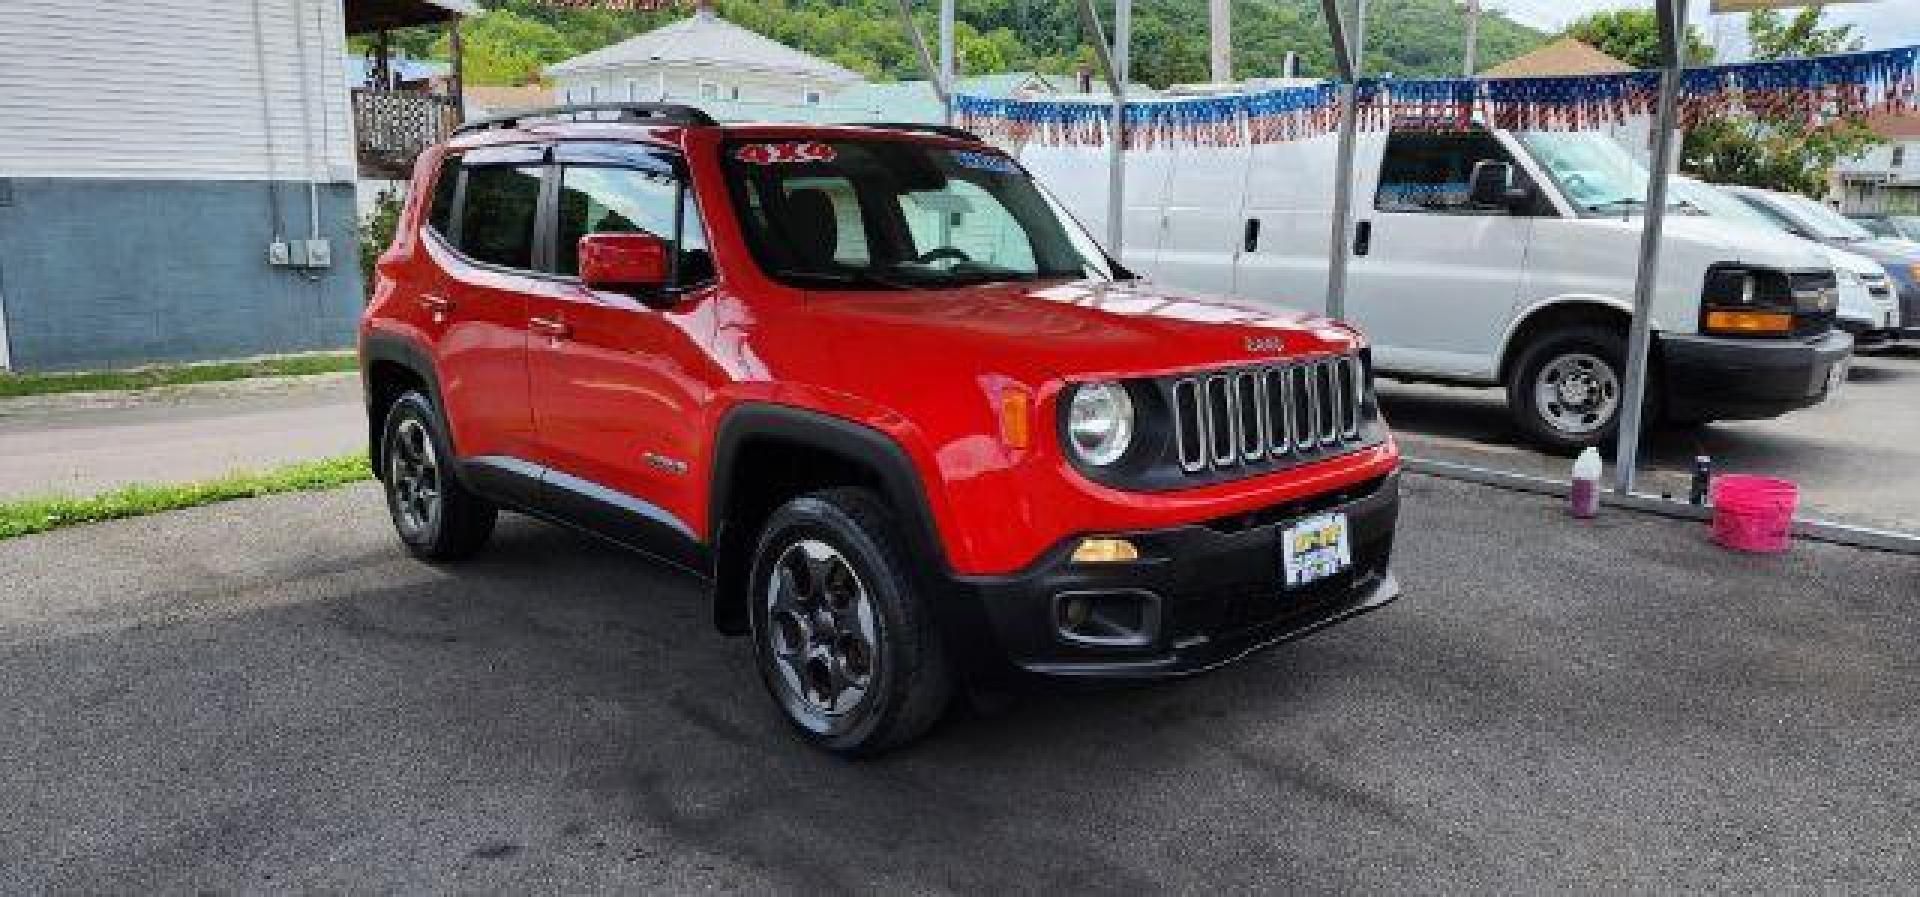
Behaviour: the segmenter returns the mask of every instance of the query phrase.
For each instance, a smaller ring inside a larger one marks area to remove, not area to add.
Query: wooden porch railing
[[[410,172],[414,160],[423,149],[446,138],[459,123],[460,111],[454,98],[420,91],[360,89],[351,92],[359,164],[364,174],[404,177]]]

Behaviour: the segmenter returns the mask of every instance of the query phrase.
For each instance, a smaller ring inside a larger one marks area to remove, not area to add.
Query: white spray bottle
[[[1602,475],[1602,460],[1596,448],[1590,447],[1582,451],[1573,465],[1570,498],[1572,516],[1583,519],[1596,517],[1599,504],[1599,481]]]

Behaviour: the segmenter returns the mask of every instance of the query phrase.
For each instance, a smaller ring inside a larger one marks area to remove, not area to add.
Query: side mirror
[[[1503,208],[1513,213],[1525,207],[1532,199],[1531,191],[1514,186],[1514,170],[1510,163],[1490,160],[1482,160],[1475,163],[1470,179],[1469,199],[1472,204],[1479,206]]]
[[[579,275],[584,285],[591,289],[630,295],[655,308],[667,303],[664,291],[671,273],[670,251],[666,242],[649,232],[628,233],[595,233],[582,236],[578,244]]]

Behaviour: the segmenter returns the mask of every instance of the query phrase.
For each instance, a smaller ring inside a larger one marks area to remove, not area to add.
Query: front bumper
[[[1853,337],[1840,329],[1805,340],[1776,340],[1664,334],[1658,336],[1665,377],[1665,399],[1669,415],[1681,419],[1765,419],[1819,403],[1827,397],[1836,365],[1845,365],[1854,347]]]
[[[1877,321],[1872,321],[1854,318],[1841,318],[1836,321],[1836,326],[1853,337],[1856,350],[1860,349],[1884,347],[1902,340],[1902,329],[1884,318]]]
[[[1069,558],[1079,538],[1067,539],[1022,572],[1006,576],[961,578],[952,583],[957,611],[948,618],[949,646],[971,678],[993,684],[1159,679],[1196,674],[1386,605],[1400,595],[1389,564],[1398,507],[1399,474],[1394,472],[1324,495],[1225,519],[1149,531],[1099,534],[1126,537],[1141,548],[1141,559],[1127,563],[1073,564]],[[1292,591],[1283,588],[1280,531],[1303,516],[1333,511],[1347,514],[1353,566],[1329,579]],[[1062,629],[1060,607],[1063,596],[1112,596],[1144,610],[1132,637],[1093,644]]]

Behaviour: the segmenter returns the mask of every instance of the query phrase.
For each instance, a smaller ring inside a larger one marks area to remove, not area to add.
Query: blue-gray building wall
[[[0,305],[12,368],[17,371],[101,368],[150,362],[199,360],[350,347],[364,298],[359,269],[354,184],[329,184],[319,187],[321,234],[331,240],[332,266],[309,271],[268,265],[276,201],[282,236],[303,240],[309,232],[309,190],[305,182],[13,178],[0,191]]]

